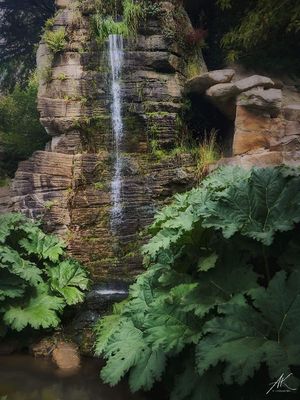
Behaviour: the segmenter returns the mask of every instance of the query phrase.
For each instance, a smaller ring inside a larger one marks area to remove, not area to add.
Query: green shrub
[[[153,236],[143,250],[146,272],[139,276],[130,289],[129,300],[115,306],[113,314],[100,320],[96,327],[96,353],[104,356],[107,362],[101,372],[102,380],[114,386],[129,372],[129,384],[133,392],[141,389],[150,390],[155,382],[164,378],[170,393],[170,400],[219,399],[264,399],[270,383],[300,364],[300,262],[300,190],[300,170],[282,167],[246,170],[228,167],[219,170],[203,181],[200,187],[181,195],[176,195],[173,203],[158,213],[150,230]],[[298,385],[297,377],[290,377],[287,383],[293,388]]]
[[[0,216],[0,332],[3,336],[8,328],[19,332],[28,326],[35,329],[56,327],[60,322],[60,316],[67,305],[71,306],[84,301],[84,292],[87,288],[88,282],[87,272],[77,261],[67,258],[65,252],[66,245],[57,237],[43,233],[38,224],[20,214],[13,213]]]
[[[98,43],[101,44],[109,37],[107,36],[114,34],[127,36],[128,32],[127,27],[124,22],[115,22],[112,17],[108,17],[104,18],[99,12],[92,17],[92,27],[93,33]]]
[[[279,0],[263,0],[259,1],[239,0],[218,0],[214,2],[209,2],[203,7],[206,17],[208,32],[207,42],[208,46],[205,50],[205,57],[210,69],[217,69],[228,64],[228,62],[237,62],[251,69],[267,72],[279,72],[285,76],[289,74],[299,76],[300,72],[300,64],[299,57],[294,56],[300,52],[300,5],[298,0],[283,1]]]
[[[98,8],[98,11],[92,17],[91,24],[92,32],[98,43],[102,44],[108,37],[108,36],[113,34],[122,35],[125,37],[135,37],[140,23],[145,14],[143,3],[132,1],[134,0],[123,0],[122,4],[123,12],[122,10],[123,20],[118,22],[115,20],[117,12],[115,8],[112,9],[110,5],[108,8]]]
[[[128,29],[128,32],[129,36],[136,36],[137,32],[140,22],[144,17],[145,13],[144,8],[144,6],[142,2],[136,2],[133,0],[124,0],[123,3],[123,10],[124,22]]]
[[[214,163],[220,159],[221,155],[219,147],[217,143],[217,131],[213,129],[208,135],[205,131],[204,140],[199,145],[197,157],[197,171],[199,178],[203,178],[207,174],[207,170],[209,165]]]
[[[232,56],[238,58],[240,52],[245,52],[253,50],[256,46],[260,46],[262,42],[274,39],[278,31],[282,34],[291,32],[296,33],[300,31],[300,6],[298,0],[291,0],[287,2],[283,2],[279,0],[264,0],[247,8],[240,23],[224,36],[222,42],[225,47],[231,51]],[[218,0],[218,3],[223,10],[235,8],[236,4],[235,0]]]
[[[0,142],[3,147],[4,158],[1,164],[0,160],[0,178],[4,178],[7,176],[13,176],[19,161],[27,159],[35,150],[43,149],[47,141],[47,136],[45,131],[39,121],[39,114],[37,108],[37,97],[38,85],[36,80],[32,79],[24,90],[17,86],[15,87],[12,93],[0,98]]]
[[[67,43],[66,38],[66,33],[65,28],[60,28],[60,29],[53,31],[48,30],[44,33],[43,38],[45,42],[51,51],[55,54],[64,50],[66,46]]]

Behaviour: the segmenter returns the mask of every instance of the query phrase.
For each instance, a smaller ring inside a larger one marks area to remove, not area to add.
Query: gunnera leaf
[[[210,368],[221,362],[225,363],[224,372],[224,381],[228,384],[236,383],[243,384],[259,369],[262,363],[266,363],[269,369],[270,378],[278,378],[281,374],[290,372],[290,366],[299,363],[300,351],[299,337],[300,333],[300,274],[296,271],[286,280],[286,273],[282,271],[277,273],[271,281],[267,289],[262,288],[252,289],[251,294],[254,301],[255,308],[248,304],[241,305],[233,304],[226,304],[219,307],[219,312],[224,316],[215,318],[205,324],[203,331],[206,336],[200,341],[196,348],[196,356],[198,371],[201,375]]]

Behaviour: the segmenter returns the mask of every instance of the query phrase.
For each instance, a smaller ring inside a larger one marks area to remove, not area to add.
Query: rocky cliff
[[[175,193],[188,189],[196,183],[195,160],[190,153],[174,151],[185,133],[184,122],[180,118],[184,98],[196,95],[220,111],[233,127],[230,156],[221,160],[218,164],[235,164],[247,167],[273,165],[284,163],[296,165],[300,164],[300,108],[297,97],[290,103],[282,92],[283,85],[267,77],[255,75],[240,76],[231,69],[207,72],[201,53],[190,49],[182,39],[192,27],[186,11],[174,1],[161,1],[159,10],[152,8],[140,25],[136,37],[125,40],[121,82],[123,134],[120,150],[122,154],[122,219],[115,230],[111,227],[111,213],[113,205],[112,186],[115,158],[115,145],[112,130],[111,107],[112,103],[111,74],[107,41],[102,44],[97,43],[91,32],[91,19],[95,11],[91,1],[57,0],[58,11],[54,19],[52,30],[65,29],[67,42],[63,51],[53,54],[44,41],[40,43],[37,59],[41,79],[38,102],[42,123],[51,139],[45,151],[36,152],[29,160],[21,163],[15,177],[11,193],[11,208],[34,218],[41,218],[48,231],[59,233],[67,240],[70,254],[87,265],[95,282],[130,281],[141,269],[141,261],[138,250],[144,236],[142,231],[151,221],[155,211]],[[3,212],[8,206],[8,196],[6,191],[1,202]]]
[[[136,38],[125,40],[121,87],[122,95],[122,114],[124,129],[124,139],[120,145],[123,158],[122,177],[122,220],[115,232],[111,227],[112,189],[114,154],[111,113],[111,74],[108,57],[108,43],[98,45],[91,34],[91,17],[95,11],[89,2],[82,2],[57,0],[58,11],[55,17],[52,30],[65,29],[67,40],[64,50],[54,55],[43,40],[39,46],[37,61],[41,79],[38,102],[42,122],[47,132],[52,138],[45,151],[36,152],[29,160],[20,164],[13,183],[13,208],[35,218],[42,218],[47,230],[61,234],[67,239],[70,254],[86,264],[91,271],[94,282],[117,280],[131,280],[141,267],[138,250],[143,229],[150,223],[154,213],[173,193],[187,189],[195,183],[194,161],[190,154],[172,155],[172,149],[177,146],[181,130],[178,118],[190,55],[177,40],[176,33],[184,26],[189,28],[190,22],[184,10],[170,2],[162,2],[159,12],[150,14],[141,24]],[[198,58],[199,71],[205,66],[199,53]],[[153,147],[164,152],[164,157],[156,156]]]
[[[300,92],[295,86],[288,87],[278,80],[259,75],[251,75],[247,72],[242,75],[231,69],[209,72],[192,78],[187,81],[185,87],[185,93],[189,95],[196,94],[212,104],[222,112],[233,123],[232,156],[220,160],[217,165],[238,165],[245,168],[254,166],[264,167],[284,164],[294,166],[300,166]]]

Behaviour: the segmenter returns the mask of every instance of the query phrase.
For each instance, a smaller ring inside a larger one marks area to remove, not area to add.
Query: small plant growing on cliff
[[[169,400],[222,399],[263,399],[271,381],[276,381],[284,371],[286,377],[292,370],[298,375],[300,347],[299,337],[300,333],[300,248],[299,243],[300,225],[300,169],[283,167],[246,170],[235,167],[228,167],[219,170],[202,181],[201,186],[184,194],[176,195],[173,203],[158,213],[150,230],[152,237],[143,249],[145,270],[130,288],[129,300],[114,307],[113,314],[100,320],[96,327],[96,353],[104,356],[107,362],[101,373],[102,380],[115,386],[126,374],[132,391],[150,390],[155,382],[165,379],[166,385],[171,391]],[[294,389],[299,385],[299,380],[290,377],[289,383]]]
[[[45,42],[51,51],[55,54],[64,50],[67,43],[66,38],[66,32],[64,28],[60,28],[60,29],[53,31],[47,30],[44,34],[43,39],[44,37]]]
[[[146,17],[156,17],[160,15],[162,11],[162,8],[160,3],[159,2],[155,3],[151,1],[153,0],[146,0],[143,6],[145,11],[144,12]]]
[[[129,36],[136,36],[139,25],[142,19],[144,18],[145,14],[144,8],[143,7],[143,3],[132,0],[124,0],[123,3],[123,9],[124,21],[128,29],[128,32]]]
[[[66,74],[62,72],[63,73],[58,74],[57,79],[61,81],[64,81],[68,79],[67,75]]]
[[[199,178],[203,178],[207,173],[207,169],[209,165],[214,163],[219,160],[221,155],[219,147],[217,143],[217,131],[214,129],[212,129],[209,134],[205,132],[203,141],[199,144],[198,154],[196,155],[197,159],[197,170]]]
[[[0,216],[0,334],[4,335],[8,329],[20,331],[28,326],[35,329],[56,327],[60,322],[60,317],[65,307],[82,302],[84,298],[84,292],[87,288],[89,283],[87,271],[76,261],[66,257],[65,249],[67,245],[57,237],[43,233],[38,224],[18,213],[12,213]]]
[[[138,28],[141,21],[145,15],[145,11],[143,7],[143,3],[132,0],[123,0],[122,5],[123,10],[122,13],[122,17],[123,17],[121,21],[116,21],[117,11],[116,9],[113,10],[105,8],[103,9],[99,8],[97,12],[92,17],[91,23],[92,28],[92,32],[96,39],[99,44],[101,44],[109,37],[107,36],[115,34],[117,35],[121,35],[125,37],[135,37],[137,33]]]
[[[101,44],[107,39],[109,35],[114,35],[112,34],[127,36],[128,34],[128,30],[126,24],[123,22],[117,22],[111,17],[104,18],[99,12],[92,17],[92,30],[97,42]]]
[[[47,21],[46,19],[45,25],[44,27],[45,31],[50,30],[53,28],[55,22],[55,18],[53,17],[49,18]]]

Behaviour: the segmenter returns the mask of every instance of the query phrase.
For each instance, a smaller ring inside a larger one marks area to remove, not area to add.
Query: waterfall
[[[111,213],[111,222],[113,231],[122,219],[122,166],[123,162],[120,149],[122,141],[123,133],[122,106],[121,81],[121,75],[123,63],[123,39],[121,35],[109,35],[109,55],[111,71],[111,91],[112,101],[111,110],[112,128],[114,144],[114,174],[111,186],[113,207]]]

